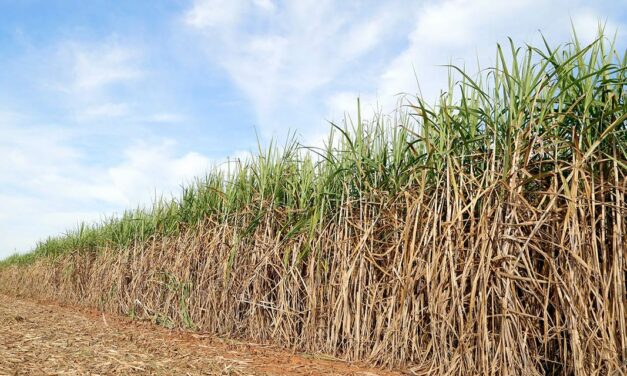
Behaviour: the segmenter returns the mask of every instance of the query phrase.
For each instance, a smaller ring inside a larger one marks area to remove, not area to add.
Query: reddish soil
[[[211,336],[169,330],[147,323],[132,321],[128,318],[104,314],[74,307],[64,306],[49,302],[36,302],[0,294],[0,375],[111,375],[143,374],[156,375],[353,375],[370,376],[398,375],[399,373],[367,368],[310,354],[295,354],[270,346],[221,339]]]

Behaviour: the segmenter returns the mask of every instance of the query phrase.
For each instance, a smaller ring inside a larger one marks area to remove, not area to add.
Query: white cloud
[[[182,155],[175,154],[175,143],[169,139],[157,144],[148,144],[144,142],[140,142],[128,148],[124,151],[125,160],[121,164],[107,168],[107,185],[96,187],[102,195],[102,198],[117,202],[125,206],[137,204],[141,202],[145,202],[148,197],[152,197],[156,188],[159,193],[176,195],[184,182],[188,182],[195,177],[204,175],[211,166],[212,160],[196,152],[188,152]]]
[[[257,6],[265,10],[270,11],[275,11],[276,7],[275,3],[271,0],[253,0],[253,3]]]
[[[97,118],[102,118],[119,117],[124,116],[129,114],[129,105],[126,103],[105,103],[101,104],[90,106],[79,112],[78,117],[82,120],[87,120]]]
[[[142,74],[139,68],[135,65],[140,56],[138,52],[128,47],[122,46],[118,43],[109,43],[103,45],[99,45],[94,47],[87,47],[75,45],[70,47],[73,60],[74,85],[75,89],[79,91],[99,89],[115,83],[126,82],[136,79]]]
[[[127,103],[120,94],[140,85],[147,76],[144,52],[138,44],[123,40],[114,35],[104,40],[86,41],[77,39],[60,41],[47,49],[42,49],[32,60],[46,60],[47,64],[36,72],[36,85],[46,90],[55,96],[58,107],[63,109],[72,120],[81,123],[87,123],[101,119],[132,117],[136,109],[133,103]]]
[[[186,22],[195,27],[202,28],[225,27],[237,24],[241,18],[243,12],[246,8],[246,3],[242,1],[220,0],[203,0],[195,2],[191,10],[187,11]]]
[[[186,120],[186,116],[176,113],[172,113],[165,112],[161,113],[156,113],[148,116],[140,120],[148,122],[159,123],[180,123]]]
[[[2,113],[0,117],[0,131],[3,136],[0,140],[0,199],[0,258],[16,250],[25,251],[34,245],[35,240],[74,226],[79,222],[95,220],[109,214],[142,204],[149,204],[155,194],[168,196],[178,194],[181,184],[205,173],[213,161],[198,152],[179,150],[175,141],[167,139],[151,142],[139,141],[112,151],[122,156],[118,162],[99,161],[96,165],[90,159],[90,152],[73,143],[81,134],[56,127],[29,125],[28,117]],[[113,148],[116,143],[107,143]]]
[[[262,135],[269,136],[280,130],[278,136],[282,136],[286,127],[297,127],[296,123],[280,124],[292,120],[300,121],[309,113],[320,115],[316,108],[325,101],[323,92],[331,85],[345,79],[366,81],[371,78],[358,76],[365,66],[369,67],[373,64],[363,60],[369,53],[374,53],[389,36],[399,30],[399,21],[409,16],[415,6],[403,6],[401,2],[360,4],[354,2],[310,1],[284,2],[279,5],[267,2],[233,2],[227,7],[222,7],[219,1],[197,1],[183,16],[184,23],[193,30],[199,32],[208,58],[227,72],[235,84],[249,97],[259,119]],[[301,132],[309,133],[308,127],[300,127]],[[320,118],[314,122],[324,124],[324,120]],[[312,125],[311,118],[306,125]],[[403,12],[395,11],[403,7]]]
[[[70,229],[74,228],[82,221],[89,223],[103,218],[102,212],[98,210],[74,210],[61,207],[54,204],[44,198],[0,194],[0,260],[16,252],[24,252],[33,248],[38,240],[43,240],[50,236],[59,235]]]

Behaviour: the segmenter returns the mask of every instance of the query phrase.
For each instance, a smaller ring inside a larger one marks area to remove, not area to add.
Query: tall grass
[[[282,147],[272,144],[249,159],[212,172],[184,190],[177,201],[157,201],[151,209],[139,209],[94,226],[83,225],[75,231],[40,243],[32,253],[6,259],[0,269],[0,289],[38,296],[54,297],[155,320],[166,325],[196,328],[387,365],[406,366],[416,372],[443,374],[607,374],[627,363],[627,204],[627,113],[626,109],[627,55],[601,34],[593,44],[582,46],[576,38],[562,47],[498,46],[495,66],[474,77],[452,66],[457,78],[432,106],[422,98],[411,98],[391,116],[376,115],[366,122],[362,117],[333,126],[324,148],[302,148],[293,137]]]

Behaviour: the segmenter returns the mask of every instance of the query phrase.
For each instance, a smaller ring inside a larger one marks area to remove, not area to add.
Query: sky
[[[494,60],[496,42],[505,43],[510,36],[517,44],[540,42],[540,31],[555,44],[569,41],[572,23],[583,41],[593,40],[599,21],[618,34],[619,48],[624,49],[627,29],[627,0],[573,1],[560,0],[332,1],[217,0],[167,1],[0,0],[0,258],[32,249],[37,241],[74,227],[81,221],[91,222],[139,205],[148,205],[155,196],[177,194],[182,184],[231,158],[243,157],[275,138],[281,139],[291,131],[305,144],[316,144],[329,131],[329,121],[339,122],[345,114],[354,113],[358,96],[365,114],[392,108],[402,93],[435,97],[447,84],[447,69],[441,66],[451,63],[471,69],[490,66]]]

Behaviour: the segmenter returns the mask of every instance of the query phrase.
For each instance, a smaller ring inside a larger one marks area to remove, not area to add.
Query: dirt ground
[[[135,322],[125,318],[51,303],[37,302],[7,296],[0,294],[0,375],[117,375],[138,374],[161,375],[359,375],[363,376],[386,375],[398,375],[399,373],[365,368],[343,362],[305,354],[298,355],[270,346],[225,340],[206,335],[187,333],[169,330],[147,323]]]

